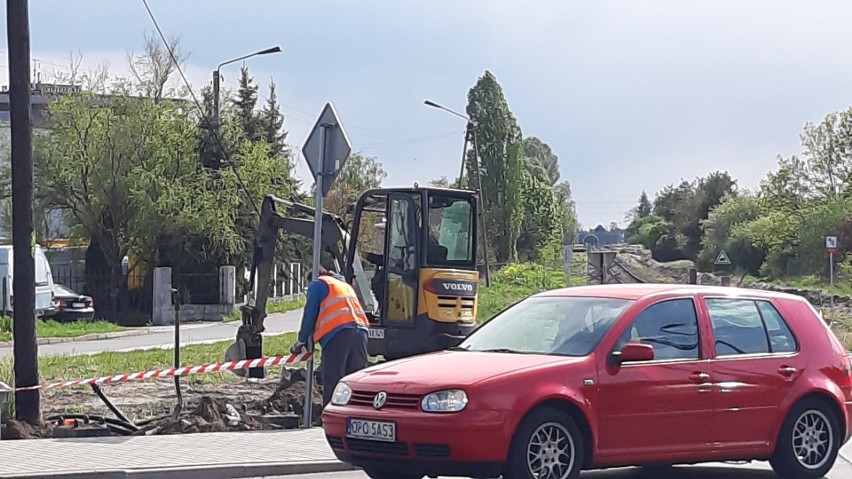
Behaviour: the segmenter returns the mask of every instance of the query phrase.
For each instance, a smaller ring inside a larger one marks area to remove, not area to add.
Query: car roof
[[[689,295],[700,294],[729,297],[746,296],[752,297],[803,300],[800,296],[785,293],[747,288],[681,284],[645,283],[639,284],[615,284],[582,286],[565,288],[542,292],[534,296],[597,297],[631,300],[637,300],[652,296],[664,294],[675,295]]]

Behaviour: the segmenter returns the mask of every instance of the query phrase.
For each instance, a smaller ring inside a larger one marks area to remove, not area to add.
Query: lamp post
[[[225,65],[256,56],[281,52],[282,50],[279,45],[270,48],[246,55],[221,63],[213,73],[213,100],[214,104],[213,109],[213,121],[218,132],[219,118],[219,100],[220,78],[220,69]]]
[[[490,286],[490,271],[488,255],[488,242],[484,217],[484,206],[482,194],[482,189],[477,139],[473,124],[469,117],[465,115],[443,106],[429,100],[424,100],[425,105],[443,110],[463,119],[466,121],[466,127],[460,174],[457,185],[460,190],[464,171],[468,143],[472,141],[474,150],[474,163],[477,182],[478,209],[477,214],[479,218],[482,232],[486,286]]]

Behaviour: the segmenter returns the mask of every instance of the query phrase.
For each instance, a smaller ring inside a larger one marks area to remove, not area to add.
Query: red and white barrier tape
[[[14,391],[25,391],[69,387],[83,385],[118,383],[131,381],[191,375],[243,369],[298,363],[307,361],[310,357],[311,353],[304,353],[285,357],[279,356],[234,361],[177,368],[161,369],[144,372],[122,374],[111,376],[98,377],[81,380],[65,381],[19,388]]]

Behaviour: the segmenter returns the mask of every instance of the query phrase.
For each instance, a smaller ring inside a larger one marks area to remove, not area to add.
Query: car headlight
[[[352,389],[345,383],[339,382],[336,387],[334,391],[332,396],[331,403],[336,406],[343,406],[347,405],[352,395]]]
[[[437,412],[437,413],[462,411],[466,406],[468,402],[468,398],[466,394],[463,390],[448,390],[431,393],[427,395],[422,399],[421,404],[422,410],[426,412]]]

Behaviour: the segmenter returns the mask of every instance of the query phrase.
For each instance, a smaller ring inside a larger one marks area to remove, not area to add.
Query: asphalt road
[[[146,327],[150,334],[122,337],[103,340],[79,341],[73,342],[39,345],[39,356],[74,355],[92,354],[109,351],[116,352],[145,349],[160,348],[172,348],[174,344],[174,326],[169,326]],[[233,340],[240,323],[237,321],[229,323],[190,323],[181,325],[181,345],[210,343],[225,340]],[[301,319],[302,309],[284,313],[270,314],[265,321],[268,334],[284,333],[298,330]],[[0,358],[11,357],[14,351],[11,346],[0,348]]]
[[[585,472],[581,474],[581,479],[716,479],[720,478],[729,479],[778,479],[779,476],[775,475],[768,463],[762,462],[756,462],[740,465],[719,463],[691,466],[677,466],[669,470],[645,470],[641,468],[624,468]],[[361,471],[352,472],[302,475],[281,476],[276,478],[268,477],[263,479],[364,479],[369,477]],[[837,462],[826,478],[831,479],[847,479],[852,477],[852,463],[846,462],[842,458],[838,458]]]

